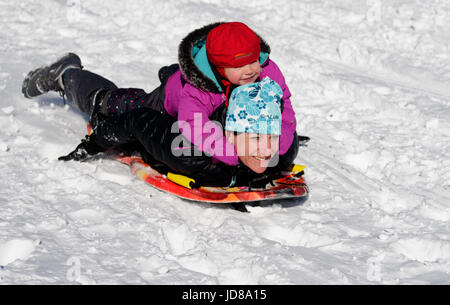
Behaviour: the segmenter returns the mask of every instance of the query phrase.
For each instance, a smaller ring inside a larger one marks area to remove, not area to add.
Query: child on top
[[[224,104],[227,106],[230,95],[236,86],[252,83],[268,77],[280,85],[283,91],[282,106],[282,125],[279,154],[284,155],[293,143],[294,136],[296,129],[296,118],[290,100],[291,94],[285,82],[283,75],[276,64],[269,59],[270,47],[245,24],[238,22],[212,24],[194,31],[182,40],[179,49],[179,55],[180,71],[170,77],[166,86],[166,98],[164,102],[165,109],[168,113],[177,117],[179,121],[189,122],[190,132],[182,131],[186,138],[200,149],[208,153],[214,158],[230,165],[238,165],[238,157],[235,151],[231,154],[226,152],[233,151],[223,135],[210,133],[206,131],[194,133],[194,123],[196,118],[202,120],[203,127],[216,110]],[[211,136],[216,137],[215,141],[221,143],[216,147],[203,144]]]

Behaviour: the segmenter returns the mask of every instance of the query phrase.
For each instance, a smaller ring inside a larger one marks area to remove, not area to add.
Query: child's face
[[[253,83],[257,80],[261,72],[261,68],[258,60],[254,62],[240,67],[234,68],[224,68],[225,75],[230,82],[235,85],[243,85]]]

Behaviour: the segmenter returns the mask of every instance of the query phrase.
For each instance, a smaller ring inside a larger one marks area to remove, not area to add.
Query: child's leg
[[[161,84],[150,93],[146,93],[144,90],[136,88],[122,88],[109,91],[103,95],[104,98],[99,102],[98,106],[99,112],[105,116],[123,114],[138,108],[149,108],[155,110],[160,113],[165,114],[166,112],[164,105],[165,93],[165,88],[168,81],[169,77],[179,69],[178,63],[173,65],[161,68],[158,74]]]
[[[93,113],[96,101],[99,102],[102,97],[109,91],[117,89],[117,87],[114,83],[103,77],[86,70],[74,69],[69,69],[63,74],[62,79],[64,91],[72,105],[81,111],[91,116]]]
[[[101,117],[106,117],[110,115],[117,115],[125,113],[137,108],[150,108],[162,113],[166,112],[164,106],[165,90],[165,86],[170,76],[179,69],[177,64],[162,68],[159,72],[159,77],[161,81],[161,85],[151,92],[147,94],[144,90],[135,88],[119,88],[111,81],[99,75],[86,70],[81,70],[81,63],[77,55],[71,54],[74,59],[70,58],[73,61],[78,60],[80,68],[74,69],[69,68],[58,78],[59,86],[55,86],[60,88],[67,96],[70,102],[74,107],[87,114],[94,120],[93,125]],[[60,59],[57,63],[62,61]]]
[[[74,53],[68,53],[49,65],[38,68],[29,72],[22,83],[22,92],[26,98],[33,98],[48,92],[53,91],[58,92],[62,94],[66,94],[71,104],[83,112],[92,116],[96,100],[100,100],[100,93],[117,89],[116,85],[110,81],[98,75],[82,69],[81,59]]]

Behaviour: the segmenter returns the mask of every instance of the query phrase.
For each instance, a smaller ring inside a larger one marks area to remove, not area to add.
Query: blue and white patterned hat
[[[277,83],[268,77],[265,77],[262,81],[244,85],[237,87],[230,96],[225,126],[225,130],[237,132],[241,132],[262,134],[281,135],[281,99],[283,94],[282,89]]]

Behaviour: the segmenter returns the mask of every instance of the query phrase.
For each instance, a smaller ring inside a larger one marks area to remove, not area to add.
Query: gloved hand
[[[306,146],[306,144],[310,141],[310,137],[298,135],[298,142],[299,146]]]
[[[82,161],[86,159],[90,156],[94,155],[100,152],[104,151],[106,150],[99,146],[95,143],[95,138],[92,136],[86,136],[76,148],[75,150],[68,154],[69,155],[59,157],[58,160],[63,161],[72,161],[70,160],[78,161]]]

